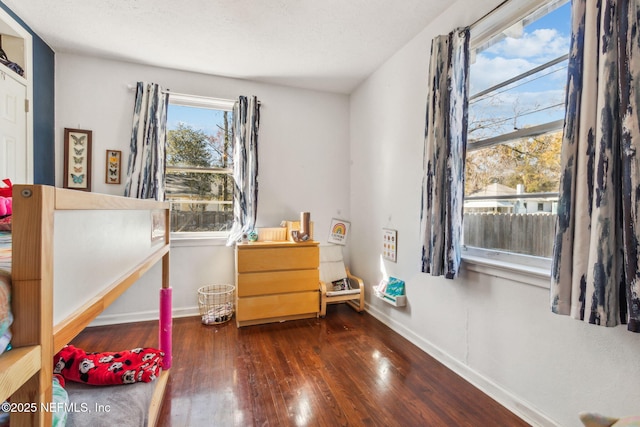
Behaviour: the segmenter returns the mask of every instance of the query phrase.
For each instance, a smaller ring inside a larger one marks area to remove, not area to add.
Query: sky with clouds
[[[470,90],[471,96],[494,85],[516,76],[568,53],[570,42],[570,2],[523,28],[521,35],[506,37],[482,51],[476,53],[470,72]],[[496,93],[472,101],[470,107],[470,128],[474,128],[472,121],[486,119],[500,122],[504,124],[483,137],[493,136],[492,134],[506,132],[514,128],[520,128],[562,118],[563,107],[551,107],[564,102],[564,90],[566,83],[566,61],[547,69],[543,70],[509,86],[496,90]],[[543,111],[534,114],[537,109]]]
[[[222,126],[223,122],[223,111],[214,109],[198,108],[173,104],[169,104],[167,119],[167,126],[168,130],[175,130],[180,122],[196,130],[202,130],[208,135],[216,135],[218,131],[218,125]]]

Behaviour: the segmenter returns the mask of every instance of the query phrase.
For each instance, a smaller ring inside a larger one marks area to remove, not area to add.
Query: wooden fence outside
[[[556,215],[551,213],[520,214],[500,213],[465,213],[463,222],[464,232],[464,244],[468,246],[508,251],[522,254],[548,257],[552,257],[553,244],[555,233]]]
[[[468,246],[500,250],[536,256],[551,257],[555,232],[556,215],[549,213],[521,214],[499,213],[465,213],[464,218],[464,244]],[[203,212],[173,211],[171,215],[171,230],[187,232],[200,231],[225,231],[230,229],[233,219],[233,212],[207,211]]]

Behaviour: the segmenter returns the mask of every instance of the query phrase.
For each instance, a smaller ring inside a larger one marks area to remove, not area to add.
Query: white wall
[[[609,328],[593,326],[549,312],[549,289],[470,270],[465,264],[459,279],[452,281],[419,273],[421,252],[419,236],[424,127],[430,40],[438,34],[445,34],[456,27],[470,24],[496,6],[497,0],[457,1],[441,16],[372,75],[351,96],[351,209],[352,231],[349,253],[353,272],[365,278],[368,286],[367,307],[370,312],[457,371],[535,425],[580,426],[578,412],[591,410],[614,416],[639,414],[637,388],[640,375],[640,336],[627,332],[625,327]],[[404,308],[395,308],[372,296],[371,287],[381,279],[382,271],[406,281],[408,305]],[[380,261],[382,227],[398,229],[398,263]]]
[[[638,413],[636,388],[640,372],[640,340],[622,327],[605,329],[549,313],[549,290],[463,267],[459,280],[451,281],[420,274],[419,221],[428,58],[431,38],[459,26],[469,24],[496,6],[499,0],[471,0],[455,2],[445,13],[380,68],[348,98],[341,96],[64,54],[56,54],[57,176],[62,177],[61,142],[64,127],[77,127],[94,130],[93,191],[120,194],[121,188],[104,185],[104,149],[127,150],[133,98],[126,86],[140,80],[154,81],[177,92],[232,98],[255,94],[263,101],[260,140],[260,183],[259,226],[273,225],[285,218],[294,220],[302,209],[311,211],[318,240],[324,242],[332,216],[352,220],[348,247],[353,271],[367,280],[367,310],[536,425],[581,426],[576,414],[587,409],[618,416]],[[233,283],[233,252],[227,247],[191,245],[172,248],[171,280],[174,291],[174,307],[177,315],[193,312],[197,287],[206,283]],[[159,272],[155,268],[108,311],[107,320],[155,316]],[[407,281],[408,307],[398,309],[372,297],[371,286],[380,280],[383,271]],[[380,262],[380,234],[383,227],[398,229],[398,263]]]
[[[122,150],[125,173],[132,121],[134,94],[128,87],[139,81],[155,82],[175,92],[220,98],[235,99],[241,95],[256,95],[261,102],[261,117],[259,135],[259,182],[258,227],[278,226],[282,220],[298,220],[302,210],[311,212],[316,241],[326,242],[331,219],[335,217],[349,220],[349,101],[347,96],[158,68],[58,52],[56,56],[56,185],[61,186],[63,173],[63,136],[65,127],[93,130],[92,188],[94,192],[122,195],[124,186],[104,184],[105,152],[108,148]],[[172,244],[170,274],[174,297],[174,311],[176,315],[193,314],[197,307],[197,288],[210,283],[235,283],[233,250],[218,243],[195,241]],[[155,317],[157,312],[157,291],[160,275],[158,268],[154,268],[105,312],[102,321],[111,322]]]

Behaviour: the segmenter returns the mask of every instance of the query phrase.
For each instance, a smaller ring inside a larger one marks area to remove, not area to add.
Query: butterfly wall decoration
[[[121,151],[117,150],[107,150],[106,153],[105,178],[105,182],[108,184],[120,184],[121,174]]]
[[[86,135],[77,136],[73,134],[71,134],[71,136],[74,145],[78,145],[83,146],[85,142],[86,138]]]
[[[63,187],[73,189],[85,191],[91,191],[92,141],[92,131],[81,129],[64,128],[64,172]]]
[[[73,180],[74,184],[81,184],[84,180],[84,174],[77,175],[72,173],[71,175]]]

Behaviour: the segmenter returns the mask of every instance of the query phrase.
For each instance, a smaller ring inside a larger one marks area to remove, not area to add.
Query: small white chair
[[[325,317],[327,304],[345,302],[357,311],[360,312],[364,310],[364,285],[363,280],[358,277],[352,275],[344,263],[342,251],[342,246],[334,245],[322,245],[320,248],[320,265],[319,269],[320,279],[320,317]]]

